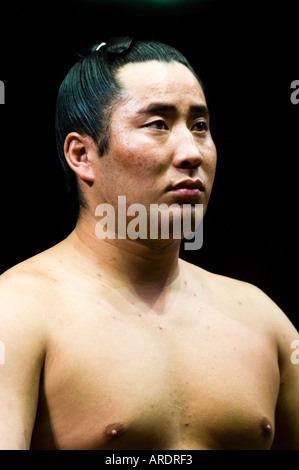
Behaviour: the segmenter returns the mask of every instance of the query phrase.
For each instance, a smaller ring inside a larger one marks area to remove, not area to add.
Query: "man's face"
[[[209,129],[209,118],[204,95],[200,85],[192,73],[183,65],[176,62],[168,63],[153,61],[142,63],[134,63],[123,66],[120,70],[117,77],[123,90],[123,97],[113,110],[111,121],[111,133],[109,151],[98,160],[97,178],[96,183],[99,196],[97,203],[105,202],[117,207],[118,196],[126,196],[127,204],[140,203],[148,208],[150,204],[203,204],[205,211],[210,196],[216,168],[216,150]]]

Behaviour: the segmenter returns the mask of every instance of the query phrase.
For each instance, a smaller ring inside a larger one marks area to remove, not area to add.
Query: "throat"
[[[152,246],[142,243],[142,240],[112,239],[97,239],[94,233],[94,225],[83,217],[78,222],[75,229],[68,238],[68,243],[73,253],[72,255],[79,263],[81,267],[88,268],[89,272],[92,272],[99,277],[103,275],[112,282],[136,285],[140,284],[141,286],[147,283],[149,286],[155,284],[163,287],[172,282],[178,276],[179,270],[179,260],[180,240],[176,240],[162,246]]]

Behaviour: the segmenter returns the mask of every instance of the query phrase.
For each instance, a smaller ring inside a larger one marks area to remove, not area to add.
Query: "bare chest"
[[[145,316],[137,311],[126,314],[114,309],[108,312],[97,312],[93,315],[83,314],[72,321],[67,322],[55,330],[44,369],[35,433],[32,445],[65,449],[180,449],[221,448],[242,449],[269,448],[273,439],[274,425],[274,411],[277,397],[279,380],[274,352],[264,338],[246,327],[217,312],[203,310],[197,314],[184,316],[183,304],[181,315]]]

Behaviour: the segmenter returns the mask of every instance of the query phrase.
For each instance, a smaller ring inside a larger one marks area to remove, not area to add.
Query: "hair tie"
[[[101,48],[102,47],[106,45],[106,42],[103,42],[101,43],[97,46],[96,51],[99,51]]]

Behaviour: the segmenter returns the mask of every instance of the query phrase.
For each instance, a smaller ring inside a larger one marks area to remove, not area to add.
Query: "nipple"
[[[111,439],[114,439],[120,437],[120,436],[123,432],[124,428],[122,424],[118,422],[110,424],[109,425],[105,427],[104,434],[107,437]]]
[[[261,420],[263,436],[266,437],[270,436],[272,432],[272,425],[269,419],[265,417]]]

